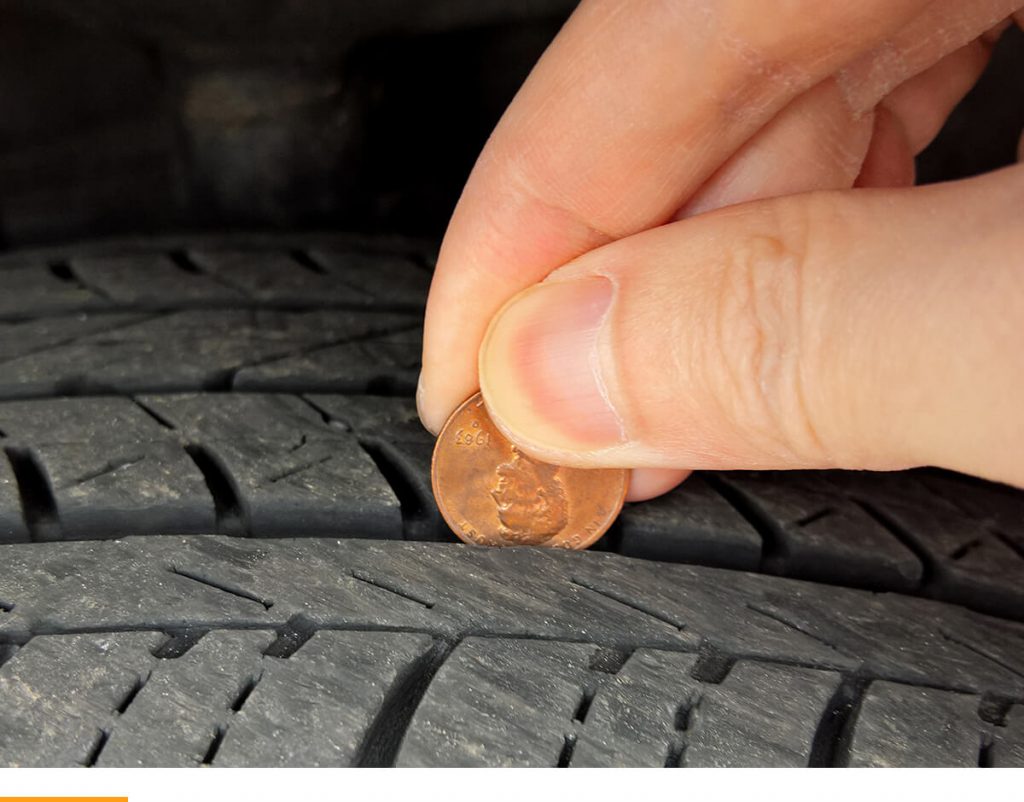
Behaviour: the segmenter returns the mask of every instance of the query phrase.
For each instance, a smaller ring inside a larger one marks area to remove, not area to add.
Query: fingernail
[[[416,412],[420,417],[420,421],[427,430],[434,434],[438,433],[430,426],[432,422],[428,417],[425,409],[424,398],[426,394],[426,389],[423,385],[423,373],[421,370],[420,376],[416,381]]]
[[[540,450],[579,451],[599,450],[625,441],[621,419],[609,402],[606,384],[602,375],[599,347],[613,298],[613,284],[603,276],[538,285],[513,298],[494,318],[481,347],[480,364],[481,388],[493,418],[513,437]]]

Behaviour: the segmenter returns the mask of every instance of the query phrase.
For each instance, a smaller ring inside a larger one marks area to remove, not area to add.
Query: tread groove
[[[684,732],[689,729],[694,709],[699,705],[700,699],[693,700],[687,700],[679,704],[675,712],[673,723],[674,729],[679,732]]]
[[[350,573],[351,577],[358,581],[372,586],[399,597],[415,603],[429,610],[434,607],[435,602],[429,602],[406,591],[402,590],[379,579],[370,577],[360,571],[355,570]]]
[[[943,638],[967,650],[1013,674],[1024,679],[1024,671],[1015,667],[1003,660],[990,654],[982,649],[962,639],[952,635],[944,630],[940,629],[939,632]]]
[[[294,249],[289,252],[289,256],[293,262],[307,271],[320,276],[328,276],[328,271],[306,251],[301,249]],[[345,286],[349,286],[346,282]]]
[[[4,449],[16,482],[21,503],[24,521],[32,541],[39,542],[60,540],[60,526],[57,506],[52,487],[45,470],[34,452],[28,448],[10,446]]]
[[[351,427],[336,419],[328,412],[305,395],[300,393],[295,395],[296,398],[310,409],[321,418],[322,422],[328,426],[335,427],[344,431],[351,431]]]
[[[204,444],[190,443],[183,447],[201,473],[213,500],[218,531],[223,534],[232,535],[250,535],[250,528],[245,509],[241,501],[240,493],[230,473],[215,453]]]
[[[55,261],[48,265],[49,272],[60,281],[80,289],[86,289],[85,286],[72,270],[70,264],[66,261]]]
[[[206,766],[212,766],[219,750],[222,744],[227,731],[227,726],[216,726],[214,734],[208,747],[201,761],[201,765]]]
[[[851,501],[856,504],[871,518],[891,534],[915,556],[921,565],[922,571],[919,587],[921,591],[926,592],[930,590],[934,584],[937,573],[937,565],[935,560],[924,545],[916,536],[871,502],[859,497],[851,497]]]
[[[636,611],[678,631],[683,631],[686,624],[681,624],[643,605],[620,594],[597,588],[573,576],[569,581],[571,584]]]
[[[577,740],[577,735],[573,733],[569,733],[564,736],[563,740],[563,744],[555,765],[556,768],[566,768],[570,767],[574,752]]]
[[[97,286],[83,278],[74,268],[71,262],[57,262],[50,265],[51,273],[60,279],[62,274],[66,275],[70,282],[74,283],[80,288],[89,291],[98,298],[111,304],[116,304],[117,302],[111,295],[102,288]]]
[[[796,521],[794,525],[801,528],[804,528],[825,518],[835,514],[836,510],[833,508],[827,508],[808,515]]]
[[[151,676],[151,672],[143,676],[138,677],[133,685],[118,704],[115,707],[115,712],[119,715],[123,715],[133,702],[149,680]]]
[[[970,553],[983,545],[983,540],[979,537],[970,540],[959,546],[948,555],[951,560],[956,561],[960,561]]]
[[[588,670],[613,675],[617,674],[622,669],[633,654],[634,650],[608,647],[598,647],[590,658]]]
[[[281,351],[265,357],[236,365],[225,372],[225,389],[232,389],[238,373],[242,371],[281,361],[300,358],[342,345],[352,344],[386,337],[390,335],[413,331],[419,328],[419,322],[384,327],[371,330],[361,334],[349,334],[286,351]],[[383,395],[386,393],[378,393],[368,386],[368,392]]]
[[[1024,547],[1014,539],[1010,537],[1003,532],[997,529],[989,529],[989,533],[993,536],[1008,548],[1022,560],[1024,560]]]
[[[289,619],[283,627],[279,629],[276,639],[263,650],[263,656],[281,659],[287,659],[294,655],[317,631],[316,625],[304,615],[298,614]]]
[[[331,454],[309,462],[303,463],[271,477],[266,480],[266,484],[276,484],[286,479],[296,476],[328,462],[333,458]]]
[[[684,740],[680,738],[673,738],[669,743],[663,765],[664,768],[680,768],[682,765],[682,761],[686,745]]]
[[[279,637],[263,652],[264,656],[285,658],[295,653],[290,646],[300,635],[303,643],[318,632],[379,632],[448,637],[448,633],[425,627],[354,623],[336,624],[314,624],[302,614],[297,614],[279,630]],[[65,626],[39,625],[28,631],[5,633],[5,644],[22,646],[35,637],[133,632],[151,632],[159,628],[149,625],[104,625],[93,626]],[[737,659],[702,645],[696,664],[689,674],[692,678],[706,684],[718,684],[725,679]],[[468,628],[458,634],[459,639],[468,637],[490,640],[593,645],[592,639],[567,635],[546,635],[498,632]],[[959,693],[969,692],[963,684],[908,680],[904,677],[885,671],[872,673],[871,679],[898,682],[916,687]],[[819,662],[778,657],[769,659],[745,657],[743,659],[783,666],[832,671],[837,669]],[[682,644],[667,644],[663,641],[649,642],[639,638],[636,647],[682,654],[694,654]],[[206,631],[247,631],[272,629],[273,625],[262,623],[243,624],[217,623]],[[295,632],[292,623],[295,618],[307,620],[309,627],[303,632]],[[1024,693],[1006,696],[1015,704],[1024,704]]]
[[[982,732],[979,737],[979,747],[977,761],[977,768],[992,768],[994,764],[993,750],[995,743],[993,736],[989,733]]]
[[[411,522],[424,514],[425,508],[423,501],[411,480],[389,451],[390,445],[373,438],[359,438],[359,445],[374,463],[392,490],[399,502],[402,520],[403,538],[409,539]]]
[[[199,263],[195,261],[187,250],[177,249],[167,252],[168,258],[183,272],[192,276],[200,276],[238,295],[238,300],[242,302],[248,301],[254,304],[258,299],[254,299],[244,286],[237,285],[220,274],[207,270]]]
[[[829,641],[814,634],[795,624],[778,614],[762,608],[755,604],[747,602],[745,606],[750,610],[782,625],[829,648],[838,653],[843,654],[836,645]]]
[[[367,730],[352,765],[359,767],[394,767],[403,740],[415,713],[435,676],[459,643],[441,638],[435,640],[431,648],[410,665],[406,671],[398,676],[387,692],[384,700]]]
[[[0,669],[2,669],[9,661],[13,659],[21,648],[21,645],[14,643],[0,643]]]
[[[816,727],[812,742],[808,763],[808,767],[840,767],[849,765],[852,738],[860,708],[870,680],[859,676],[843,677],[843,679],[825,707]]]
[[[208,630],[202,629],[184,629],[186,630],[168,631],[166,640],[150,652],[156,659],[177,659],[185,654],[198,643],[201,638],[207,634]]]
[[[175,431],[177,427],[167,419],[136,397],[132,397],[132,401],[139,409],[163,428],[168,430]]]
[[[229,705],[229,709],[234,713],[239,712],[248,700],[262,678],[263,675],[261,671],[258,675],[249,677],[239,692]]]
[[[60,486],[59,488],[83,485],[107,475],[113,473],[140,463],[146,459],[146,454],[139,455],[107,462],[104,466],[98,469],[79,476]]]
[[[107,744],[111,733],[105,729],[99,729],[96,737],[88,751],[82,766],[88,768],[94,767]]]
[[[785,537],[779,524],[761,508],[759,504],[746,493],[718,474],[710,473],[702,473],[705,482],[720,496],[745,520],[751,525],[761,538],[761,554],[759,568],[761,572],[777,575],[783,573],[789,555],[785,543]]]
[[[585,686],[582,690],[580,699],[572,716],[572,720],[579,724],[585,723],[591,705],[598,689],[594,686]]]
[[[171,573],[205,586],[260,605],[266,610],[270,610],[273,606],[273,601],[264,599],[248,591],[204,577],[198,574],[172,566],[167,570]]]
[[[991,693],[984,693],[979,703],[978,714],[981,720],[996,727],[1005,727],[1008,714],[1013,704],[1013,700]]]
[[[212,278],[215,278],[200,267],[190,256],[186,250],[176,249],[166,252],[169,260],[185,273],[192,275],[200,275]]]
[[[704,684],[712,684],[717,685],[723,682],[731,671],[737,659],[723,652],[712,644],[706,642],[701,644],[698,653],[698,658],[690,673],[690,677]]]

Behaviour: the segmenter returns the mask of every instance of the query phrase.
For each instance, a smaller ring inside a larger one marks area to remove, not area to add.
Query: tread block
[[[910,550],[862,509],[847,498],[823,477],[808,473],[794,473],[781,482],[776,474],[739,472],[720,475],[721,481],[734,489],[760,510],[777,545],[764,551],[766,561],[776,561],[776,570],[789,576],[813,577],[820,581],[897,589],[911,589],[919,585],[922,575],[922,564]]]
[[[829,587],[777,577],[632,560],[614,555],[327,539],[258,541],[206,536],[129,538],[123,541],[7,545],[0,575],[5,607],[0,626],[6,661],[0,668],[0,762],[41,764],[154,762],[158,743],[168,763],[208,762],[227,765],[283,762],[342,765],[392,754],[399,741],[384,724],[414,710],[396,759],[402,765],[722,765],[805,764],[838,682],[820,632],[825,630],[868,686],[834,737],[836,762],[857,765],[999,765],[1016,760],[1016,707],[1001,715],[998,701],[1024,698],[1024,684],[1011,668],[1024,656],[1024,627],[939,602]],[[156,658],[166,629],[213,630],[180,657]],[[947,640],[940,632],[970,633],[1003,649],[990,657]],[[440,641],[462,641],[438,668]],[[272,638],[297,648],[257,654]],[[744,657],[745,643],[755,643],[763,658]],[[795,617],[789,626],[755,610]],[[183,711],[177,726],[164,726],[174,710]],[[917,685],[891,679],[912,674]],[[667,619],[684,619],[683,633]],[[89,635],[59,634],[89,628]]]
[[[701,636],[682,633],[660,620],[568,583],[564,561],[530,550],[471,550],[451,544],[425,544],[360,540],[261,540],[207,536],[130,538],[122,541],[84,541],[63,543],[42,562],[38,544],[9,544],[0,573],[1,599],[15,608],[0,617],[0,635],[11,637],[39,629],[107,626],[116,629],[143,624],[153,628],[208,627],[232,619],[243,625],[281,627],[298,614],[319,626],[389,627],[426,629],[449,638],[473,630],[498,635],[591,640],[609,645],[648,646],[695,651]],[[89,605],[82,604],[81,586],[89,587]],[[270,608],[252,599],[272,602]],[[366,548],[347,548],[355,542]]]
[[[4,268],[1,273],[5,287],[15,289],[0,294],[0,317],[19,318],[45,314],[56,314],[73,311],[95,310],[110,306],[109,302],[84,286],[71,275],[63,275],[41,264],[28,266]]]
[[[70,344],[62,345],[7,362],[0,380],[0,397],[91,392],[134,392],[195,390],[230,384],[235,373],[251,365],[283,359],[289,355],[329,347],[336,343],[412,325],[410,318],[391,314],[351,312],[337,310],[310,312],[192,310],[164,315],[104,333],[87,335]]]
[[[302,532],[340,536],[402,538],[402,518],[399,500],[375,464],[352,435],[325,423],[313,409],[295,397],[268,395],[187,394],[168,396],[142,396],[139,401],[178,429],[185,440],[201,443],[218,458],[235,490],[251,535],[258,537],[296,537],[296,522],[301,521]]]
[[[318,413],[298,398],[292,396],[268,394],[220,394],[187,393],[183,394],[145,395],[137,397],[140,403],[176,429],[178,435],[188,441],[202,441],[209,438],[229,440],[266,442],[294,446],[301,445],[303,439],[344,436],[344,429],[326,424]]]
[[[707,644],[733,656],[790,661],[832,670],[863,671],[900,682],[938,684],[970,690],[996,688],[1024,690],[1024,677],[1013,668],[1015,649],[1024,642],[1024,627],[1014,622],[1003,622],[949,606],[940,620],[928,612],[934,609],[926,599],[818,585],[813,593],[800,590],[804,583],[796,582],[785,592],[773,577],[751,576],[738,588],[733,573],[710,568],[699,571],[686,566],[673,566],[641,575],[612,569],[613,563],[598,563],[588,571],[587,582],[604,592],[684,625],[687,633],[704,635]],[[970,643],[972,633],[982,628],[998,639],[1002,651],[988,657]],[[715,573],[722,577],[717,583],[707,579]]]
[[[213,500],[200,471],[180,446],[172,442],[113,443],[109,442],[50,443],[32,447],[49,478],[63,535],[70,538],[104,538],[151,534],[200,534],[216,532]]]
[[[588,673],[588,663],[596,647],[589,645],[534,641],[469,638],[458,645],[435,676],[412,719],[398,756],[398,765],[475,767],[556,766]]]
[[[0,762],[8,766],[86,765],[112,725],[117,707],[151,668],[155,660],[150,652],[164,637],[159,632],[125,632],[54,636],[35,638],[19,650],[0,670]]]
[[[371,304],[373,300],[371,296],[340,280],[338,276],[325,270],[318,272],[304,266],[287,252],[197,250],[190,252],[191,259],[198,265],[224,282],[237,288],[250,298],[272,306],[343,304]]]
[[[325,413],[334,421],[362,436],[372,436],[383,440],[426,443],[433,447],[434,438],[423,426],[419,419],[414,400],[410,398],[364,395],[355,396],[316,394],[307,394],[308,400]]]
[[[351,766],[366,747],[364,742],[393,689],[417,670],[417,662],[423,659],[433,644],[431,636],[420,634],[373,632],[343,632],[319,631],[288,659],[264,658],[261,681],[227,726],[223,741],[213,763],[219,766]]]
[[[318,264],[324,267],[329,275],[336,276],[365,292],[377,303],[421,306],[425,304],[431,277],[429,272],[420,268],[409,259],[400,255],[385,255],[326,248],[316,248],[310,251],[310,257]]]
[[[147,317],[144,313],[119,313],[91,314],[84,313],[70,316],[49,317],[15,323],[0,323],[0,361],[5,361],[73,342],[83,336],[104,332],[142,321]]]
[[[729,584],[735,573],[720,571],[721,581],[717,583],[679,566],[679,572],[661,571],[643,575],[616,570],[611,563],[591,565],[584,579],[590,588],[617,602],[621,609],[633,608],[663,621],[672,621],[700,643],[737,657],[784,658],[836,669],[853,670],[860,665],[859,654],[843,652],[814,635],[811,627],[798,628],[757,612],[758,603],[763,601],[756,582],[737,588]],[[680,593],[681,587],[686,587],[693,592]]]
[[[696,655],[638,648],[615,674],[602,681],[595,675],[592,700],[584,712],[578,712],[574,722],[578,735],[569,766],[576,767],[631,766],[646,767],[661,767],[672,760],[688,725],[688,714],[701,692],[700,683],[689,676],[698,660]]]
[[[482,550],[443,544],[389,543],[360,540],[252,541],[216,537],[184,538],[146,537],[123,542],[61,543],[60,572],[69,584],[50,587],[37,544],[9,545],[0,578],[13,611],[0,617],[0,632],[23,632],[42,619],[57,627],[166,623],[168,615],[194,615],[202,621],[221,620],[226,610],[237,611],[248,621],[280,625],[299,612],[316,622],[413,627],[426,624],[442,635],[468,631],[597,642],[610,645],[695,651],[701,643],[734,657],[789,661],[825,669],[858,670],[886,679],[996,692],[1006,696],[1024,695],[1024,680],[1005,665],[1018,664],[1024,651],[1024,627],[919,599],[887,596],[720,570],[632,561],[607,554],[549,554],[526,549]],[[212,574],[218,585],[246,589],[249,595],[275,602],[270,609],[167,573],[168,565],[198,575]],[[1002,646],[999,662],[941,635],[974,632],[983,626]],[[77,588],[85,580],[95,589],[96,599],[83,611],[79,596],[67,597],[64,588]],[[123,567],[116,578],[105,565],[112,560]],[[355,571],[373,582],[350,578]]]
[[[199,469],[169,432],[128,398],[53,399],[27,402],[0,403],[0,426],[18,446],[27,444],[41,468],[55,504],[63,538],[109,538],[134,534],[213,533],[216,529],[213,500]]]
[[[621,516],[621,554],[677,562],[698,562],[725,567],[752,570],[757,568],[761,554],[761,539],[757,531],[698,474],[691,477],[676,489],[661,497],[644,503],[626,505]]]
[[[329,425],[299,398],[277,395],[187,395],[141,396],[140,402],[177,428],[186,440],[199,441],[218,458],[237,492],[251,534],[256,537],[292,537],[307,533],[346,537],[401,538],[401,506],[383,475],[352,435]],[[296,532],[296,521],[301,521],[302,531]]]
[[[851,477],[844,480],[871,500],[872,506],[927,555],[932,571],[930,581],[932,589],[952,601],[962,601],[977,607],[1004,615],[1024,616],[1024,587],[1020,580],[1024,565],[1024,551],[1014,539],[1001,531],[994,515],[987,519],[970,515],[949,500],[929,490],[914,477],[881,474],[873,476]],[[1011,532],[1013,517],[1004,510],[1003,522]]]
[[[934,494],[938,494],[954,505],[964,514],[984,522],[986,530],[1003,538],[1019,555],[1024,553],[1024,495],[1019,489],[995,483],[989,483],[949,472],[931,472],[917,471],[915,477],[921,484]]]
[[[856,767],[965,767],[977,765],[981,734],[977,712],[979,699],[975,696],[888,682],[876,682],[869,686],[858,711],[849,750],[849,765]]]
[[[102,256],[84,257],[72,260],[71,269],[88,286],[94,288],[115,303],[145,308],[165,308],[175,305],[206,305],[229,304],[244,298],[243,294],[197,271],[191,272],[173,261],[169,255],[156,252],[143,255]]]
[[[422,334],[418,327],[308,351],[239,370],[234,383],[236,389],[249,391],[253,390],[299,392],[347,392],[381,394],[413,394],[418,378],[422,348]]]
[[[224,465],[236,488],[251,534],[255,537],[294,537],[313,534],[343,537],[402,538],[401,503],[370,457],[351,436],[340,434],[332,437],[306,438],[293,445],[250,439],[245,441],[210,438],[203,443]]]
[[[706,687],[691,713],[688,742],[683,758],[687,767],[743,767],[754,766],[797,767],[807,766],[818,723],[840,681],[837,673],[763,663],[739,661],[720,685]]]
[[[150,675],[111,726],[109,738],[96,764],[101,767],[138,767],[145,766],[178,767],[199,765],[202,761],[218,728],[231,720],[234,713],[232,708],[260,677],[265,659],[261,652],[275,639],[272,631],[213,631],[203,636],[196,645],[180,657],[155,661]]]
[[[167,431],[129,398],[113,397],[93,397],[0,402],[0,429],[13,439],[31,444],[88,443],[102,443],[117,441],[124,443],[170,441]]]

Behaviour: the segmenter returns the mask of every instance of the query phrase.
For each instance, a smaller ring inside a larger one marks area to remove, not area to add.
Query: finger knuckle
[[[785,461],[819,462],[824,451],[806,399],[806,375],[813,338],[807,334],[806,302],[810,221],[803,210],[793,209],[775,211],[760,224],[752,227],[733,243],[722,264],[715,296],[715,331],[709,339],[711,346],[709,372],[721,382],[715,395],[726,408],[724,412],[748,438],[757,442],[759,452],[774,455]]]

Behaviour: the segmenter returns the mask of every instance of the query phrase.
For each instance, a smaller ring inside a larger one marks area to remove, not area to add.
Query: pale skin
[[[992,44],[1007,25],[1024,22],[1021,0],[864,0],[855,4],[812,0],[584,0],[524,84],[482,152],[451,220],[430,292],[418,403],[423,424],[436,433],[450,413],[479,387],[497,425],[526,452],[545,461],[577,466],[633,468],[629,500],[651,498],[675,486],[691,469],[899,468],[932,464],[1024,487],[1024,164],[966,181],[914,188],[913,156],[925,147],[985,67]]]

